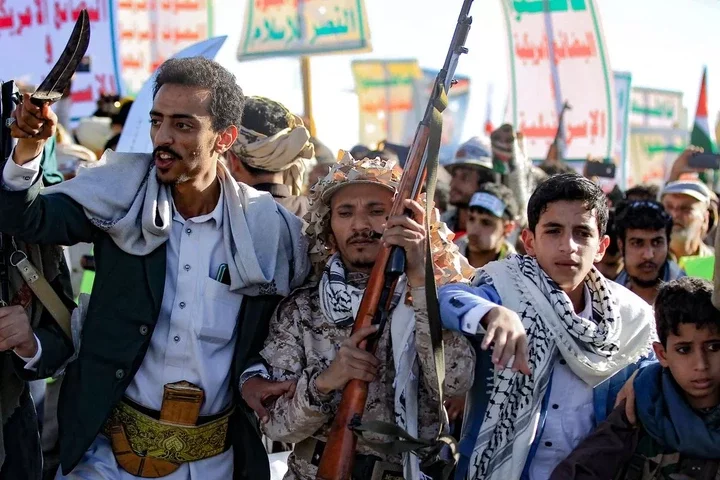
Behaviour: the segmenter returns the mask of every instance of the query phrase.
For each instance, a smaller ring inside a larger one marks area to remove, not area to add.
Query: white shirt
[[[594,427],[593,389],[577,376],[560,356],[554,363],[545,422],[538,446],[529,468],[529,480],[547,480],[557,465],[569,455],[580,442],[590,434]],[[462,316],[461,329],[467,333],[474,335],[484,331],[479,321],[493,306],[478,305]],[[584,294],[585,304],[583,311],[577,314],[583,318],[592,319],[592,304],[590,290],[585,286]]]
[[[210,214],[184,220],[174,206],[172,231],[167,243],[167,266],[161,311],[144,360],[125,393],[131,400],[154,410],[161,410],[164,384],[185,380],[202,388],[206,395],[200,414],[207,415],[219,413],[232,402],[231,369],[237,335],[236,326],[242,295],[230,292],[229,287],[214,279],[221,265],[229,262],[223,244],[223,197],[221,193],[219,202]],[[56,479],[109,479],[128,480],[137,478],[118,467],[107,439],[101,435],[95,440],[77,467],[67,477],[58,472]],[[174,473],[162,478],[170,480],[233,478],[233,452],[231,448],[222,454],[208,459],[183,465]],[[39,170],[39,159],[21,167],[9,160],[3,172],[3,185],[12,190],[25,190],[32,184]]]
[[[573,372],[559,355],[553,367],[548,405],[544,427],[537,450],[529,469],[530,480],[547,480],[559,463],[567,457],[583,439],[589,435],[594,427],[594,420],[593,389]],[[592,319],[592,304],[590,292],[586,285],[584,293],[585,305],[583,311],[577,314],[583,318]]]

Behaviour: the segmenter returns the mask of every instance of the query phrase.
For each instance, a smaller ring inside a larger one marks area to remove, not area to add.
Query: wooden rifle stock
[[[351,427],[360,423],[366,404],[368,392],[368,383],[361,380],[353,379],[344,387],[341,401],[338,408],[318,470],[317,478],[324,480],[345,480],[350,478],[354,460],[357,438]],[[378,254],[360,305],[353,328],[352,333],[376,323],[384,289],[388,290],[388,280],[390,295],[385,299],[388,304],[398,278],[388,279],[385,271],[392,252],[392,248],[382,247]],[[422,162],[429,135],[429,128],[421,124],[418,129],[405,166],[391,211],[390,216],[401,214],[404,210],[403,200],[410,198],[417,200],[421,191],[413,191],[416,178],[420,177],[420,185],[424,184],[424,166]],[[373,352],[382,332],[380,329],[373,338],[361,342],[357,347]]]
[[[389,216],[399,215],[405,213],[404,200],[409,199],[418,200],[425,182],[426,170],[426,151],[430,137],[430,127],[441,86],[448,90],[459,56],[468,51],[464,46],[472,19],[468,16],[472,0],[464,0],[453,38],[443,68],[438,75],[423,118],[416,131]],[[317,480],[350,480],[354,462],[357,438],[353,430],[362,420],[368,393],[368,383],[355,379],[346,384],[318,469]],[[376,346],[389,312],[390,301],[399,277],[405,270],[404,249],[381,247],[376,259],[355,320],[352,333],[370,325],[379,324],[380,328],[377,333],[360,343],[358,347],[374,353]]]

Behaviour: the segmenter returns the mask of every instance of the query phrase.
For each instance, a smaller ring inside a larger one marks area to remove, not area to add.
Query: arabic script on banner
[[[666,91],[640,87],[636,87],[632,89],[631,98],[631,106],[630,123],[632,126],[673,129],[676,128],[684,128],[683,122],[685,114],[682,102],[683,96],[682,92]]]
[[[631,84],[632,78],[630,72],[614,72],[614,83],[616,95],[616,120],[615,147],[613,157],[619,167],[617,170],[617,179],[622,189],[626,189],[628,180],[627,176],[628,172],[627,166],[627,146],[629,130],[628,118],[630,109],[630,104]]]
[[[343,51],[370,51],[370,34],[364,0],[249,0],[247,5],[243,30],[237,56],[241,60],[245,59],[271,56],[304,55]]]
[[[611,158],[614,152],[614,139],[616,127],[614,85],[597,11],[594,0],[501,0],[506,20],[510,57],[511,94],[507,120],[524,133],[530,156],[535,159],[544,159],[558,129],[557,95],[561,105],[565,100],[573,107],[566,113],[564,121],[565,159],[581,160],[590,155],[597,158]],[[557,72],[559,92],[556,92],[553,70]],[[549,36],[546,21],[550,17],[552,28]]]
[[[470,78],[456,74],[454,78],[456,82],[448,93],[448,106],[442,113],[443,121],[439,159],[441,164],[446,163],[453,158],[461,142],[470,99]],[[406,123],[405,138],[405,144],[411,144],[418,123],[422,120],[438,71],[429,69],[423,69],[423,75],[415,84],[415,99],[413,103],[413,108]]]
[[[118,39],[120,47],[120,61],[122,69],[122,80],[126,94],[135,95],[160,64],[180,51],[212,36],[212,0],[117,0]]]
[[[352,68],[359,107],[359,140],[362,145],[375,145],[384,140],[394,143],[402,142],[405,132],[405,124],[408,118],[408,113],[413,107],[415,81],[422,75],[417,60],[369,60],[367,61],[353,61]]]
[[[650,129],[634,128],[631,132],[629,142],[629,157],[630,163],[628,184],[632,186],[638,184],[652,184],[663,185],[674,161],[687,145],[688,139],[688,132],[683,130],[661,129]]]
[[[75,22],[84,8],[88,10],[92,33],[90,43],[85,57],[73,79],[71,117],[77,118],[90,115],[96,110],[96,101],[102,93],[116,93],[118,89],[117,63],[112,35],[112,17],[108,0],[71,1],[65,0],[0,0],[0,66],[0,77],[6,80],[14,79],[37,86],[48,73],[61,54],[69,38]]]

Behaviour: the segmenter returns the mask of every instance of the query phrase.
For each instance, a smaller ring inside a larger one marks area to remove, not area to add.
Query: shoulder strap
[[[433,107],[428,144],[426,151],[426,205],[425,220],[428,237],[426,244],[426,280],[425,291],[430,334],[435,367],[434,375],[437,382],[439,427],[436,437],[431,440],[416,439],[397,425],[378,421],[363,422],[354,428],[361,442],[374,450],[387,455],[396,455],[406,452],[422,449],[428,458],[426,466],[436,461],[444,447],[449,445],[454,461],[443,468],[442,478],[448,478],[459,457],[456,440],[443,432],[448,424],[447,415],[443,405],[445,375],[444,348],[442,337],[442,327],[434,273],[434,266],[429,238],[429,223],[433,210],[432,200],[434,196],[437,175],[438,157],[442,131],[442,112],[447,106],[447,97],[444,87],[440,85],[437,100]],[[398,440],[383,442],[369,441],[363,437],[362,432],[371,432],[392,437]]]
[[[52,288],[45,277],[41,274],[30,261],[26,254],[18,249],[11,254],[9,260],[10,264],[17,269],[29,287],[48,312],[53,317],[67,337],[72,340],[71,321],[71,312]]]
[[[9,270],[7,253],[6,242],[6,236],[0,232],[0,307],[9,305],[10,300],[9,295]]]

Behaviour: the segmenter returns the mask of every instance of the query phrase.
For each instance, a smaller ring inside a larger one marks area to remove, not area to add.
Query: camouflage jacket
[[[601,423],[593,433],[580,443],[567,459],[560,463],[553,473],[550,480],[565,480],[569,479],[588,480],[720,480],[719,459],[694,458],[666,449],[648,434],[644,428],[631,425],[625,414],[625,404],[623,403],[610,414],[605,422]]]
[[[264,433],[273,440],[295,443],[311,442],[315,439],[325,442],[341,395],[340,390],[323,397],[314,387],[314,378],[328,367],[335,356],[340,344],[351,334],[352,326],[339,326],[327,321],[320,308],[317,282],[299,288],[280,303],[271,321],[269,334],[261,354],[270,367],[272,378],[278,380],[299,379],[293,398],[281,397],[272,405],[268,422],[262,426]],[[424,295],[415,295],[412,302],[416,320],[416,341],[420,368],[423,374],[419,386],[418,416],[420,438],[434,438],[439,428],[437,388],[434,383],[434,367]],[[383,361],[375,381],[370,384],[364,419],[395,422],[393,380],[395,376],[389,327],[385,327],[375,354]],[[464,336],[445,330],[443,336],[445,349],[446,377],[444,386],[447,397],[465,394],[471,386],[474,372],[475,356],[472,346]],[[289,470],[284,479],[315,480],[316,466],[291,454],[288,463]],[[400,457],[389,458],[358,444],[358,454],[375,455],[394,463],[401,463]],[[349,274],[348,282],[361,287],[368,276]],[[367,433],[370,440],[388,440]]]

